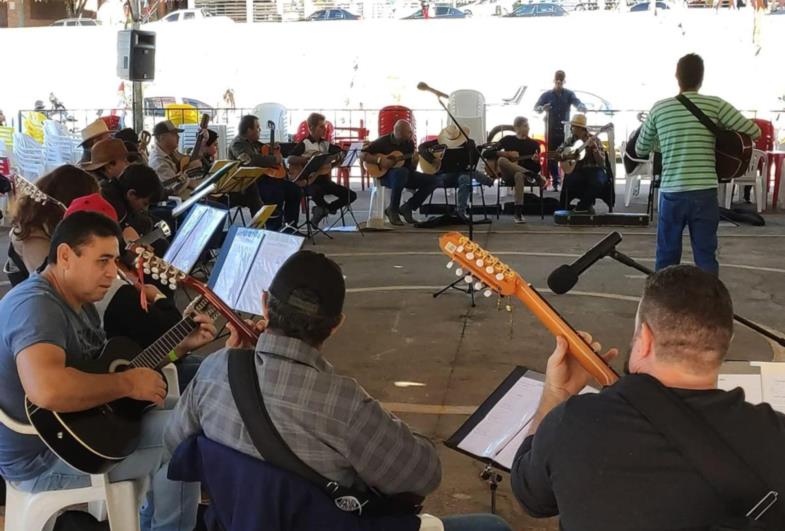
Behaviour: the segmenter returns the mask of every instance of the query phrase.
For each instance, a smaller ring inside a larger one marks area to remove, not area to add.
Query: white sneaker
[[[525,218],[522,214],[518,214],[514,215],[513,220],[515,224],[523,224],[527,223],[527,222]]]

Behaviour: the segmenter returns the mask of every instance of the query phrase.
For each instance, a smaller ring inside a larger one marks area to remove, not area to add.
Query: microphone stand
[[[738,322],[770,340],[775,342],[781,346],[785,347],[785,338],[776,334],[745,318],[734,313],[733,319]],[[610,252],[608,256],[625,265],[641,272],[648,276],[654,274],[654,271],[639,263],[630,257],[614,249]]]

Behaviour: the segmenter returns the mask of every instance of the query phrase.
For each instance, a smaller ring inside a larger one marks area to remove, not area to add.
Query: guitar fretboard
[[[197,324],[190,317],[186,317],[168,331],[161,337],[135,357],[131,362],[131,367],[136,368],[147,368],[156,369],[168,361],[168,355],[173,349],[178,344],[197,328]]]

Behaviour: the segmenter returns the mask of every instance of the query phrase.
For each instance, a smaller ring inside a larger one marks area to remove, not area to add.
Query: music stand
[[[264,229],[266,223],[276,210],[277,205],[273,204],[271,205],[264,205],[252,218],[248,226],[251,228]]]
[[[192,208],[163,257],[167,261],[182,271],[189,273],[198,261],[208,243],[217,229],[223,225],[227,212],[223,209],[196,203]]]
[[[189,210],[193,205],[197,203],[202,199],[215,192],[215,183],[212,183],[196,193],[192,194],[189,198],[178,205],[172,210],[172,217],[178,217]]]
[[[231,309],[256,315],[262,315],[261,300],[262,292],[268,289],[273,278],[284,261],[301,248],[304,241],[302,237],[264,230],[236,226],[231,228],[222,247],[218,258],[208,281],[208,285]]]
[[[254,185],[256,181],[264,175],[262,168],[254,167],[239,167],[216,182],[215,194],[226,194],[228,198],[229,209],[231,210],[232,206],[231,201],[231,193],[243,193],[249,186]],[[230,215],[229,224],[234,223],[238,214],[244,226],[245,222],[242,213],[242,206],[235,211],[234,215]]]
[[[308,204],[310,197],[307,186],[302,187],[306,206],[305,211],[305,222],[299,224],[295,226],[288,224],[284,226],[283,230],[289,229],[307,238],[315,245],[314,235],[320,233],[330,239],[334,239],[330,235],[320,228],[311,224],[310,219],[310,209]],[[337,154],[319,154],[311,157],[295,179],[292,179],[296,184],[303,181],[307,182],[308,177],[317,171],[324,165],[330,162]],[[305,227],[305,234],[303,235],[301,231]]]
[[[208,172],[209,176],[193,189],[192,195],[199,192],[211,184],[222,178],[240,164],[240,161],[224,160],[215,161]]]

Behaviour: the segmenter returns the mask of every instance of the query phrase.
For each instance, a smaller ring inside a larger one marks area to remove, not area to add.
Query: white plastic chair
[[[179,127],[184,130],[180,137],[178,149],[181,153],[185,153],[189,151],[194,147],[196,136],[200,128],[198,124],[184,124]],[[218,152],[217,159],[224,159],[228,158],[227,153],[228,143],[232,140],[228,136],[227,126],[222,124],[211,124],[207,127],[218,134]]]
[[[368,218],[366,224],[366,229],[384,229],[385,220],[384,222],[385,215],[384,213],[385,207],[385,188],[380,184],[378,179],[372,179],[373,183],[371,190]]]
[[[288,142],[288,121],[287,110],[285,106],[281,104],[272,102],[257,104],[253,109],[252,114],[258,117],[261,127],[260,142],[264,143],[270,141],[270,132],[267,126],[267,121],[271,121],[275,123],[275,136],[276,142]]]
[[[643,177],[647,177],[653,181],[653,166],[654,152],[650,153],[649,157],[645,159],[639,159],[630,157],[627,153],[626,148],[626,141],[621,142],[621,151],[623,158],[638,163],[638,166],[632,172],[627,173],[625,168],[625,180],[626,178],[624,201],[625,207],[629,207],[633,196],[638,196],[640,189],[640,184]]]
[[[91,475],[91,485],[87,487],[55,491],[46,491],[33,494],[16,489],[11,482],[6,480],[5,531],[51,531],[60,512],[71,506],[87,503],[91,513],[100,515],[104,503],[112,531],[138,531],[140,527],[139,508],[146,480],[127,481],[110,483],[106,475]],[[16,421],[0,409],[0,423],[17,433],[32,436],[37,436],[32,426]]]
[[[76,149],[82,140],[70,134],[64,125],[52,120],[48,120],[43,123],[44,143],[44,158],[47,169],[52,169],[64,164],[72,164],[78,162],[78,158],[77,154],[81,153]]]
[[[45,165],[43,146],[39,144],[31,137],[23,133],[15,132],[13,142],[13,155],[11,163],[13,167],[17,168],[20,174],[28,180],[35,181],[44,173]]]
[[[469,137],[479,145],[484,143],[486,138],[486,114],[485,99],[482,93],[478,91],[469,89],[456,90],[450,94],[448,105],[450,112],[462,126],[469,126]]]
[[[762,212],[765,208],[767,200],[767,187],[766,178],[768,175],[768,170],[767,157],[766,153],[760,150],[754,149],[749,166],[745,175],[731,181],[727,186],[724,196],[724,207],[730,210],[734,192],[738,189],[740,196],[744,185],[753,185],[757,208],[757,212]]]

